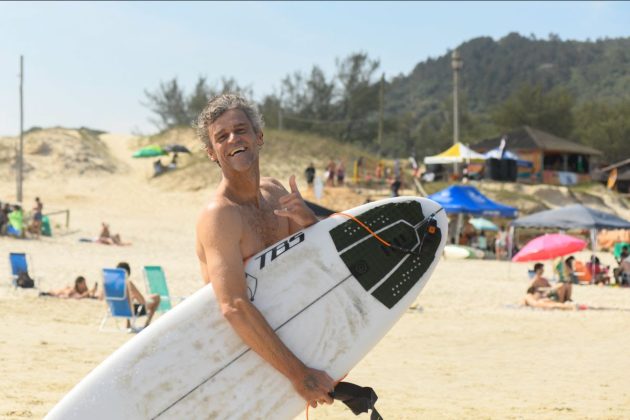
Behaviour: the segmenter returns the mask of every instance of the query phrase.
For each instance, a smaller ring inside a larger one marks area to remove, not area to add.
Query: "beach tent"
[[[603,212],[580,204],[575,204],[556,209],[539,212],[515,220],[510,224],[514,227],[531,227],[546,228],[569,229],[630,229],[630,222],[610,213]]]
[[[483,154],[488,159],[492,158],[497,159],[506,159],[515,160],[518,166],[529,168],[533,168],[533,163],[529,161],[523,160],[516,154],[508,150],[505,150],[502,155],[501,147],[497,147]]]
[[[571,229],[589,229],[591,238],[591,247],[594,252],[597,244],[596,237],[597,231],[601,229],[630,229],[630,222],[623,219],[613,214],[601,211],[579,204],[575,204],[556,209],[539,212],[515,220],[511,223],[510,232],[510,243],[512,243],[515,228],[554,228],[562,230]]]
[[[474,187],[466,185],[453,185],[445,189],[431,195],[428,198],[439,203],[444,208],[447,213],[453,213],[458,215],[456,224],[453,233],[455,238],[459,237],[463,224],[463,214],[469,214],[477,216],[487,216],[516,217],[517,213],[517,208],[494,202],[484,195]]]
[[[468,214],[479,216],[496,216],[514,218],[517,214],[517,208],[498,203],[491,200],[474,187],[467,185],[453,185],[445,189],[431,195],[427,198],[437,202],[444,207],[447,213]]]
[[[482,162],[486,160],[485,156],[471,149],[465,145],[458,142],[445,151],[437,155],[425,157],[424,160],[424,164],[448,164],[468,162]]]

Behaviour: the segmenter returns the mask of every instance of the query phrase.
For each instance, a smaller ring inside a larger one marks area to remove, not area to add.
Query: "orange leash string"
[[[366,225],[354,216],[344,213],[333,213],[330,217],[337,215],[346,217],[354,221],[359,225],[365,229],[367,231],[375,238],[383,244],[388,247],[391,247],[391,244],[386,241],[379,236],[374,232]]]

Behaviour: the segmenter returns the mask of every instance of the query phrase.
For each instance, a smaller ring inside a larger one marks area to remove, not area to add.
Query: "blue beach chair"
[[[17,289],[17,280],[21,272],[27,273],[35,282],[35,287],[37,287],[37,282],[33,276],[31,272],[29,272],[29,268],[27,256],[25,253],[10,253],[9,257],[11,269],[11,281],[13,286]]]
[[[135,324],[137,317],[130,302],[128,289],[126,279],[126,270],[117,268],[115,269],[109,269],[107,268],[102,270],[104,295],[108,306],[108,310],[100,324],[100,331],[103,331],[106,323],[109,317],[113,317],[116,321],[120,318],[128,320],[132,331],[137,331]]]

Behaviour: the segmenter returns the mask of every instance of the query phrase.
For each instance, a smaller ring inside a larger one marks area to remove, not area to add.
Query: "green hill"
[[[475,38],[456,47],[463,61],[461,89],[465,96],[468,108],[471,112],[480,113],[486,112],[506,99],[523,84],[540,85],[546,90],[562,87],[567,88],[579,102],[596,100],[613,101],[624,95],[630,95],[630,38],[598,40],[594,42],[584,41],[564,41],[554,38],[545,40],[524,37],[516,33],[512,33],[496,41],[488,37]],[[440,103],[450,98],[452,91],[451,51],[439,57],[419,63],[409,75],[396,78],[387,86],[386,111],[391,114],[412,110],[421,116],[439,108]]]

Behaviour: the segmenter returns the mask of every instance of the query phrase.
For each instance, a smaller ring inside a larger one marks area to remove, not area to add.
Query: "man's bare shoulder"
[[[201,211],[198,219],[197,228],[206,231],[215,231],[228,229],[233,232],[234,229],[239,228],[243,224],[238,206],[228,200],[222,199],[218,199],[207,204]]]

